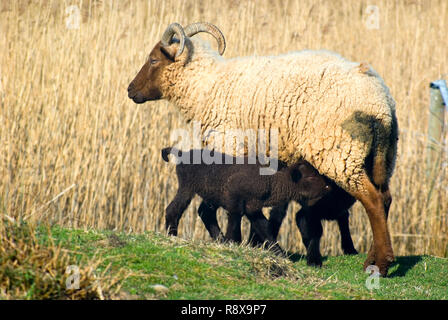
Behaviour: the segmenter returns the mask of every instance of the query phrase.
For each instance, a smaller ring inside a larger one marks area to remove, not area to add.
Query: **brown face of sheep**
[[[178,23],[173,23],[169,25],[162,36],[162,40],[155,46],[151,52],[147,61],[130,84],[128,88],[128,97],[136,103],[143,103],[147,101],[164,98],[160,83],[160,77],[165,67],[174,62],[176,57],[180,56],[183,52],[185,48],[185,39],[201,32],[205,32],[210,34],[217,40],[219,53],[222,55],[225,49],[225,39],[221,31],[215,26],[209,23],[203,22],[199,22],[188,25],[185,29]],[[172,42],[178,42],[179,46],[172,46]],[[177,38],[172,38],[175,34]]]
[[[163,98],[163,94],[160,88],[159,78],[164,68],[175,61],[175,52],[170,52],[170,47],[165,47],[159,42],[152,50],[146,62],[128,87],[128,97],[136,103],[140,104],[152,100],[157,100]]]

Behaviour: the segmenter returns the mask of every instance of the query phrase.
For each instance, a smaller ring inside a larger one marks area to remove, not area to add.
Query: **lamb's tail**
[[[165,162],[169,162],[169,158],[168,157],[170,153],[174,152],[178,152],[178,150],[172,147],[167,147],[161,150],[161,155],[163,159]]]

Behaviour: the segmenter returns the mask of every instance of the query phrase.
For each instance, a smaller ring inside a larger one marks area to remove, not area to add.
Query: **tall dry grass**
[[[333,50],[354,61],[368,61],[384,78],[396,100],[400,129],[398,160],[391,186],[394,199],[389,221],[395,253],[448,255],[447,135],[444,141],[443,165],[438,173],[433,195],[428,202],[429,185],[425,175],[425,153],[429,98],[428,83],[448,73],[447,57],[448,1],[297,1],[117,1],[1,1],[0,11],[0,211],[15,218],[56,223],[78,228],[106,228],[137,232],[164,229],[164,209],[173,197],[177,184],[173,166],[162,161],[159,150],[170,144],[170,130],[187,127],[176,108],[163,101],[136,105],[127,98],[126,88],[169,23],[176,21],[184,25],[196,21],[209,21],[220,27],[225,35],[228,45],[225,56],[276,54],[305,48]],[[363,208],[357,203],[353,209],[350,223],[355,246],[365,252],[371,243],[371,230]],[[196,199],[185,214],[180,225],[180,236],[188,238],[209,239],[205,229],[195,213],[198,203]],[[300,207],[293,205],[281,230],[280,243],[287,249],[304,252],[294,220],[294,212]],[[339,235],[335,223],[325,223],[322,246],[324,254],[340,254]],[[373,2],[379,9],[379,29],[368,29],[366,7]],[[65,11],[71,4],[80,7],[80,29],[67,29],[70,12]],[[223,213],[219,220],[224,224]]]

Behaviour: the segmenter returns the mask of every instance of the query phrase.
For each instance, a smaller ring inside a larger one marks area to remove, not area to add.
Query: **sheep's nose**
[[[128,97],[132,99],[135,95],[135,87],[133,83],[131,83],[128,87]]]

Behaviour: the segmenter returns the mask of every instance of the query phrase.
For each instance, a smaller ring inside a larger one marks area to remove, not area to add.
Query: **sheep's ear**
[[[169,60],[173,62],[175,61],[175,57],[177,52],[177,48],[174,47],[176,46],[165,46],[167,47],[161,46],[160,49],[163,55]]]

